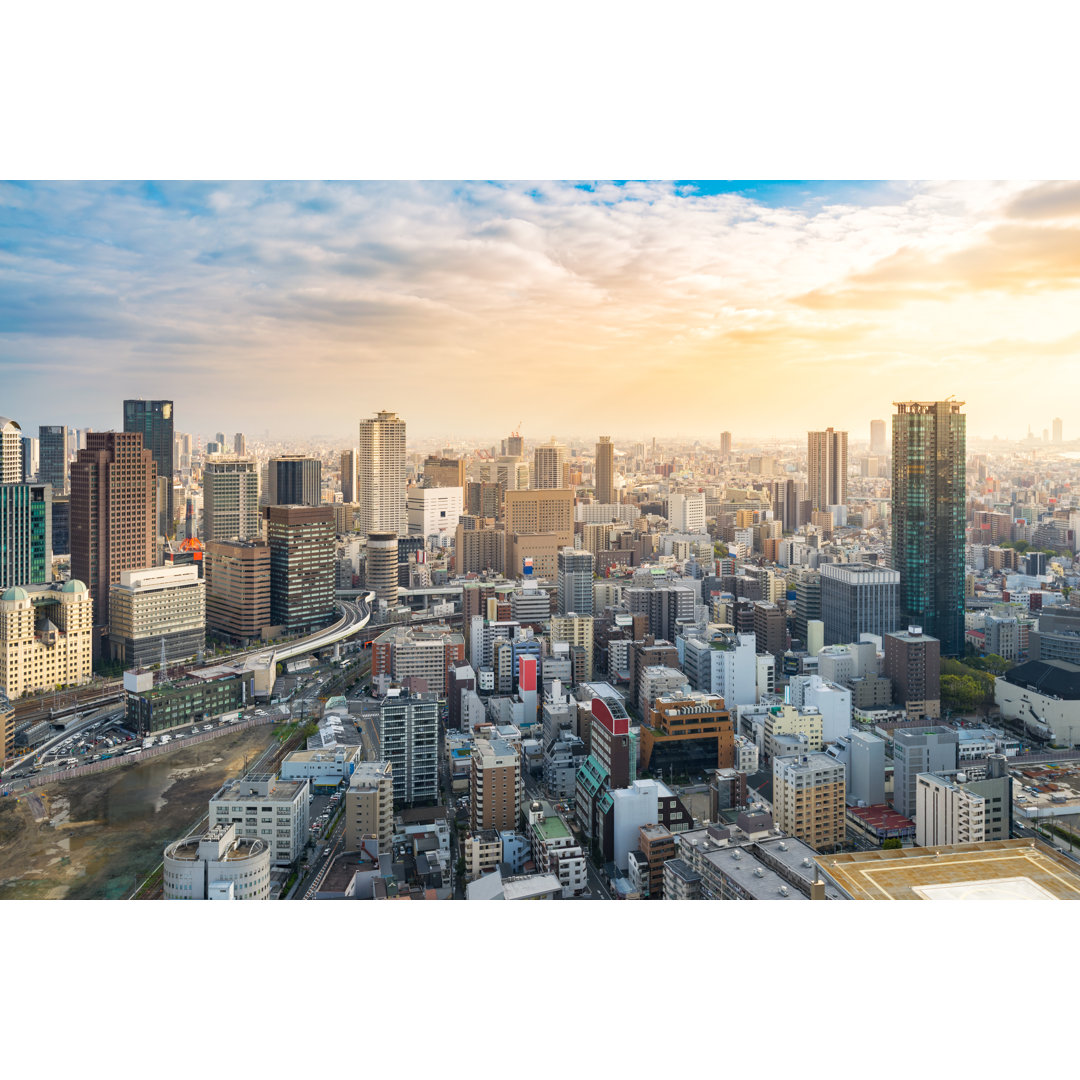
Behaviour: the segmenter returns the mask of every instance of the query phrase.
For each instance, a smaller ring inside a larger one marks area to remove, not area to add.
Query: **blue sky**
[[[1029,377],[1032,363],[1066,393],[1076,384],[1079,192],[1069,184],[808,181],[446,182],[1,184],[0,191],[0,412],[27,424],[116,425],[123,396],[173,397],[180,428],[347,433],[376,408],[397,408],[417,431],[496,433],[522,415],[529,430],[678,434],[692,416],[706,437],[712,428],[767,435],[831,424],[861,430],[897,397],[960,396],[968,399],[971,431],[1017,433],[1049,423],[1049,407]]]

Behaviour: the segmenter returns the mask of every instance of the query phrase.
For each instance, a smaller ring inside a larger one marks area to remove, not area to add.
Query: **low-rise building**
[[[539,802],[532,802],[529,813],[529,830],[533,860],[539,873],[550,873],[557,877],[562,887],[563,898],[572,898],[581,895],[587,888],[585,853],[561,818],[555,815],[545,814]]]
[[[502,842],[499,833],[493,829],[482,829],[469,833],[463,843],[463,848],[468,881],[474,881],[483,875],[497,870],[502,859]]]
[[[658,696],[648,712],[648,722],[641,727],[640,766],[642,771],[675,772],[686,775],[717,768],[730,768],[734,763],[734,733],[731,717],[721,697],[694,692],[674,692]]]
[[[294,751],[285,756],[281,764],[280,773],[281,780],[293,780],[308,779],[313,791],[320,788],[333,788],[348,780],[362,758],[362,747],[358,745],[345,746],[337,745],[329,747]]]
[[[163,863],[163,894],[165,899],[203,900],[208,899],[269,900],[270,886],[271,846],[265,839],[238,837],[235,824],[223,823],[210,826],[206,834],[189,836],[165,847]]]
[[[976,843],[984,841],[1008,839],[1011,829],[1011,797],[1012,779],[1007,775],[975,781],[969,780],[962,771],[951,777],[932,773],[922,773],[917,776],[915,817],[916,832],[915,841],[921,847]]]
[[[505,876],[497,869],[491,873],[486,874],[466,886],[466,900],[553,900],[562,898],[563,886],[555,874],[543,873]]]
[[[309,785],[306,780],[283,781],[272,775],[254,774],[226,782],[211,799],[209,805],[210,826],[224,826],[231,822],[236,826],[237,838],[263,839],[271,847],[271,859],[275,865],[287,865],[298,859],[308,839],[309,819]]]
[[[152,672],[124,672],[124,687],[126,702],[126,722],[130,729],[143,736],[163,731],[188,723],[216,717],[241,707],[252,697],[253,674],[219,670],[206,674],[154,685]]]

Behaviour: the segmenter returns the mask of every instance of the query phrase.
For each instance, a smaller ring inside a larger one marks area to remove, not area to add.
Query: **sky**
[[[0,412],[33,429],[42,422],[105,428],[120,426],[123,397],[173,398],[178,430],[355,436],[357,420],[386,408],[408,421],[410,439],[457,434],[483,445],[519,426],[527,438],[594,432],[623,437],[789,437],[831,425],[866,439],[871,418],[888,418],[893,400],[956,397],[966,402],[969,435],[1020,437],[1064,414],[1066,440],[1075,437],[1067,404],[1080,390],[1080,182],[724,182],[687,180],[611,182],[0,183]]]

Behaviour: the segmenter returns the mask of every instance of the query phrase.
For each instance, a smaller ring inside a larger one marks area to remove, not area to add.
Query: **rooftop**
[[[571,834],[564,822],[556,815],[544,817],[533,824],[533,828],[545,842],[556,839],[570,838]]]
[[[850,853],[816,858],[821,871],[854,899],[931,899],[936,900],[977,899],[1080,899],[1080,866],[1052,848],[1034,839],[1014,839],[971,844]]]

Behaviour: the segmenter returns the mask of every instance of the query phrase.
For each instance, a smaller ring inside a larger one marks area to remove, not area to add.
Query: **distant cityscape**
[[[783,440],[722,431],[707,439],[593,437],[566,439],[514,429],[492,444],[408,438],[406,414],[384,409],[358,420],[354,439],[297,441],[246,432],[187,432],[183,400],[117,400],[115,431],[0,419],[0,726],[4,869],[0,897],[191,899],[1080,899],[1080,448],[1056,416],[1022,440],[969,440],[963,400],[880,402],[860,433],[817,422]],[[127,813],[98,818],[93,810],[127,774],[145,777]]]

